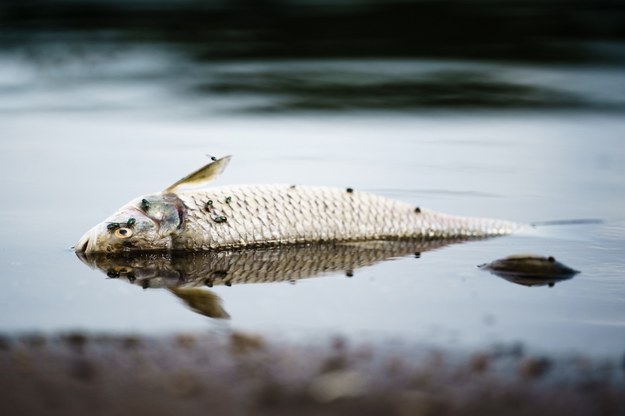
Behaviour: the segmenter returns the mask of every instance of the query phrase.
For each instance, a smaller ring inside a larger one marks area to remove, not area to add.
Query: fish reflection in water
[[[86,265],[100,270],[111,278],[122,279],[145,288],[166,288],[180,298],[194,311],[213,318],[229,318],[228,314],[221,306],[221,299],[205,287],[224,285],[295,281],[325,274],[342,272],[350,278],[356,270],[391,258],[412,255],[419,257],[420,253],[438,249],[463,240],[423,240],[374,241],[347,243],[334,243],[294,246],[280,246],[269,248],[195,252],[90,254],[76,253]]]

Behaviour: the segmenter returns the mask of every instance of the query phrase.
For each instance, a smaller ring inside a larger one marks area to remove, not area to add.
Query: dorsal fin
[[[199,187],[204,186],[208,183],[213,180],[223,172],[230,161],[231,156],[226,156],[211,162],[199,169],[193,172],[166,188],[163,192],[174,192],[179,188],[188,186],[191,187]]]

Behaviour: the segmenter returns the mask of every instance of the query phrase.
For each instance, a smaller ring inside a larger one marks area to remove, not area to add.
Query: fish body
[[[228,186],[186,190],[181,188],[201,177],[202,182],[213,177],[205,173],[206,169],[221,173],[228,159],[224,158],[205,167],[190,175],[161,192],[137,198],[122,207],[110,217],[86,233],[75,247],[76,251],[88,253],[155,250],[176,251],[194,251],[293,244],[398,239],[462,239],[483,238],[508,234],[523,227],[517,223],[501,220],[454,216],[419,208],[413,205],[374,194],[347,189],[324,187],[277,185],[252,185]]]
[[[513,231],[514,224],[496,220],[479,220],[446,215],[423,209],[417,209],[412,205],[369,193],[336,188],[276,185],[245,185],[214,188],[206,191],[182,193],[178,195],[186,209],[186,220],[174,238],[173,247],[207,249],[305,243],[318,242],[414,238],[467,238],[506,234]]]

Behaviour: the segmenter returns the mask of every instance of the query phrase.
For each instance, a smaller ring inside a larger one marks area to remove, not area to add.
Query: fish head
[[[88,231],[76,244],[74,248],[76,252],[89,254],[94,253],[109,253],[133,251],[168,250],[172,249],[172,237],[180,228],[184,220],[186,209],[181,200],[174,193],[158,193],[137,198],[131,201],[105,220]]]

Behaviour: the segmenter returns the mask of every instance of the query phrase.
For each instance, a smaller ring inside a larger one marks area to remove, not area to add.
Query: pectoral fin
[[[213,180],[223,172],[230,161],[231,156],[225,156],[208,164],[179,180],[165,189],[164,192],[173,192],[182,187],[201,187]]]
[[[205,316],[217,319],[228,319],[230,318],[229,314],[225,311],[221,305],[221,300],[214,292],[200,288],[170,288],[169,290],[188,305],[192,310]]]

